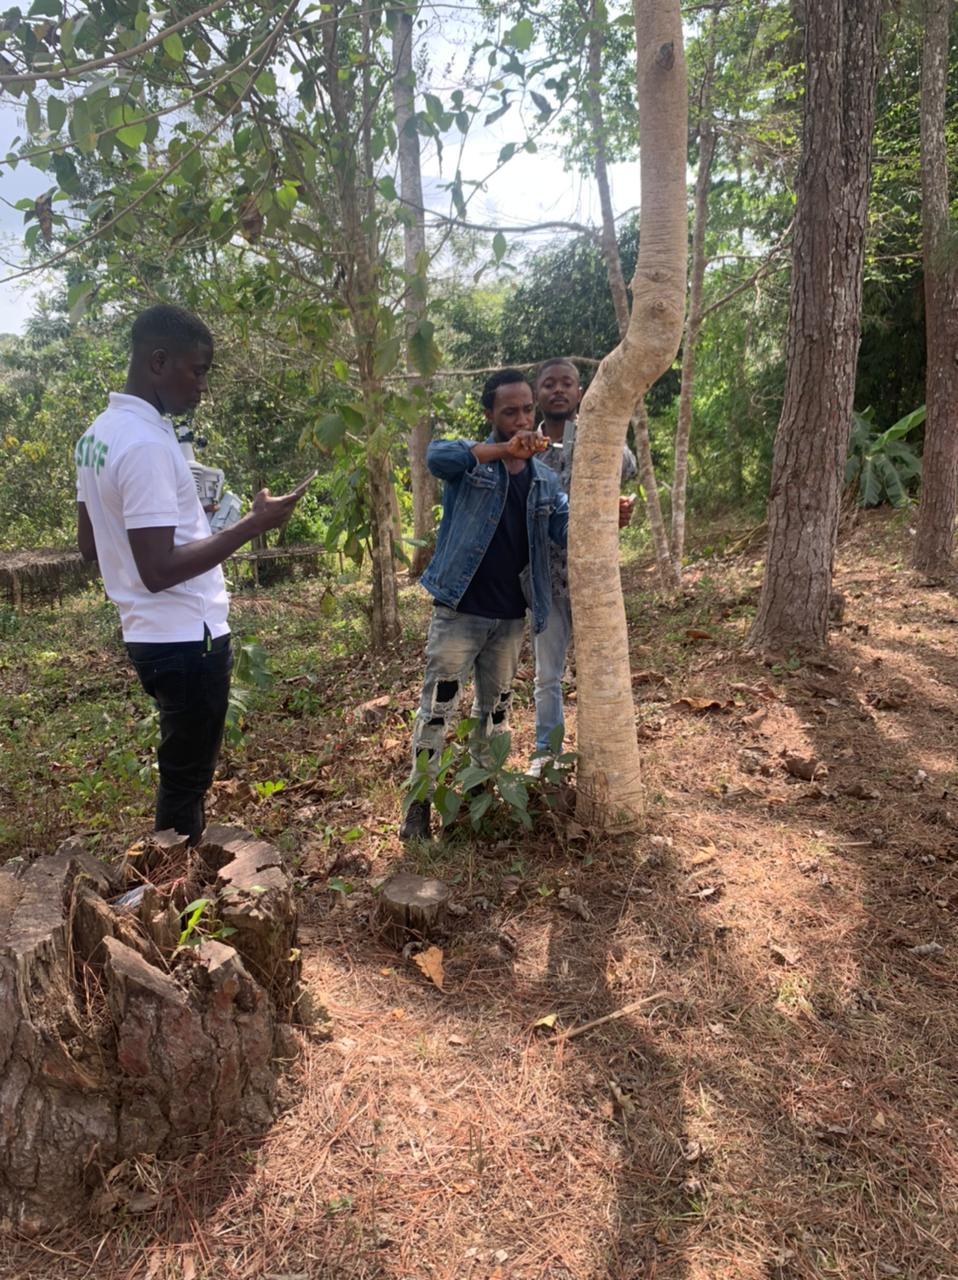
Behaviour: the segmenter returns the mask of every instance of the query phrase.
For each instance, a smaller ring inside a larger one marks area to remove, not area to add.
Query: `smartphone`
[[[289,492],[301,496],[319,474],[319,468],[315,469],[304,479]]]

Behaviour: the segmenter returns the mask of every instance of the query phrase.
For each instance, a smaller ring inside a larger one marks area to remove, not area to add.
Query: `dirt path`
[[[147,1166],[123,1175],[156,1193],[150,1209],[60,1240],[17,1244],[0,1267],[4,1275],[263,1280],[803,1280],[807,1278],[949,1280],[958,1277],[958,1016],[955,915],[958,905],[958,596],[921,586],[899,565],[907,536],[897,521],[870,520],[843,549],[838,579],[847,607],[826,664],[768,666],[740,655],[759,572],[745,561],[699,567],[679,607],[657,604],[640,572],[630,578],[637,708],[647,751],[649,829],[634,840],[599,845],[538,832],[484,844],[455,839],[403,863],[454,880],[461,913],[446,944],[444,992],[370,933],[374,879],[399,864],[395,790],[407,749],[400,709],[414,696],[419,658],[414,647],[388,668],[342,659],[335,694],[380,680],[395,708],[377,728],[278,709],[271,733],[301,733],[319,762],[314,788],[275,797],[272,824],[291,827],[305,878],[303,943],[309,987],[330,1012],[329,1041],[313,1040],[288,1078],[288,1110],[257,1151],[239,1156],[207,1144],[189,1166]],[[636,1012],[563,1043],[556,1034],[659,992]],[[236,777],[221,786],[221,804],[235,813],[249,785]],[[528,681],[516,737],[529,744]]]

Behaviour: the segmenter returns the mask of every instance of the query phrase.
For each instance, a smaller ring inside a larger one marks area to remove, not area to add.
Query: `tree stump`
[[[449,886],[437,879],[427,878],[411,873],[403,872],[394,876],[381,887],[377,917],[377,922],[382,933],[393,945],[400,947],[411,941],[424,940],[442,928],[446,921],[446,910],[451,894]]]
[[[143,881],[134,858],[123,869],[140,880],[138,893],[117,896],[126,883],[122,874],[91,857],[77,840],[66,841],[56,853],[26,866],[0,868],[0,1227],[36,1232],[51,1229],[82,1209],[109,1169],[127,1157],[148,1153],[167,1159],[184,1153],[200,1135],[227,1129],[261,1132],[273,1117],[279,1057],[289,1058],[291,1034],[282,1024],[292,1006],[299,974],[292,881],[277,850],[244,831],[212,829],[189,870],[211,903],[197,930],[198,945],[178,947],[183,920],[168,891]],[[215,935],[228,920],[235,932],[219,940]]]

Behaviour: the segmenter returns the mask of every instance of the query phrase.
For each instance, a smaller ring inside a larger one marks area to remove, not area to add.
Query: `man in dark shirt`
[[[471,669],[475,680],[473,755],[481,762],[488,739],[506,729],[527,608],[532,606],[534,631],[544,628],[551,602],[547,542],[566,543],[569,504],[557,476],[534,457],[549,444],[533,431],[535,406],[531,387],[522,372],[508,368],[492,376],[483,388],[482,403],[493,434],[484,442],[433,441],[426,456],[431,472],[444,480],[443,511],[435,553],[420,582],[436,600],[427,642],[427,662],[423,691],[413,736],[413,762],[425,750],[433,775],[448,732],[456,723],[462,685]],[[411,802],[399,833],[404,840],[429,836],[431,803],[425,799]]]

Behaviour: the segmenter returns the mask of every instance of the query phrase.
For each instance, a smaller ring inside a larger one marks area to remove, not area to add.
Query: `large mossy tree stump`
[[[391,878],[381,887],[377,915],[377,924],[382,934],[394,945],[400,947],[411,941],[427,940],[443,929],[447,919],[447,908],[452,890],[442,881],[402,871]]]
[[[208,898],[213,933],[228,920],[235,932],[221,940],[199,933],[198,945],[179,947],[182,902],[149,885],[131,903],[114,901],[127,885],[123,873],[96,860],[74,839],[30,865],[0,867],[0,1228],[47,1231],[82,1209],[107,1172],[125,1158],[142,1154],[176,1158],[201,1136],[231,1129],[260,1133],[274,1116],[278,1060],[289,1056],[290,1030],[284,1023],[292,1007],[299,973],[295,944],[296,914],[290,877],[277,850],[244,831],[212,828],[197,852],[181,854],[189,885]],[[149,841],[124,868],[169,857],[176,841]]]

